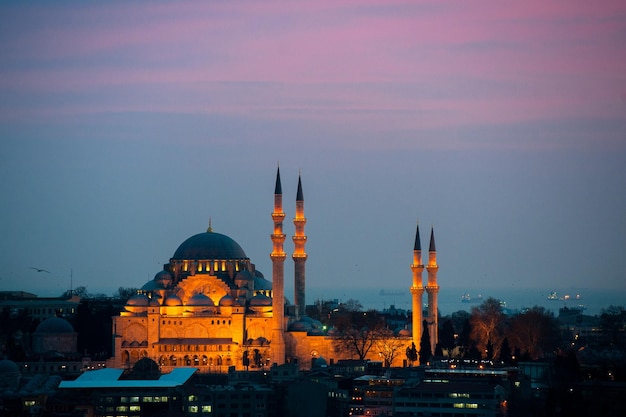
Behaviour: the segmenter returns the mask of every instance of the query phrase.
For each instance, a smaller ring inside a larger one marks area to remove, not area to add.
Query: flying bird
[[[49,273],[51,272],[47,270],[34,267],[29,267],[29,269],[33,269],[37,271],[38,272],[44,272]]]

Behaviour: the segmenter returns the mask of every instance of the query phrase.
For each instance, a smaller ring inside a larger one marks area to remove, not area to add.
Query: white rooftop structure
[[[119,380],[124,370],[116,368],[108,368],[86,372],[73,381],[62,381],[59,386],[60,389],[77,389],[100,388],[171,388],[184,385],[197,370],[197,368],[189,367],[174,368],[170,373],[161,375],[159,379],[155,380]]]

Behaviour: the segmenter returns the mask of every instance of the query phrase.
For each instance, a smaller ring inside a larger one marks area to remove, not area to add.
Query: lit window
[[[136,411],[141,411],[141,406],[137,405],[131,405],[129,408],[129,409],[132,413],[132,411],[138,412]]]
[[[211,413],[212,411],[212,406],[210,405],[203,405],[201,409],[202,412],[205,413]]]
[[[198,409],[199,409],[197,405],[192,405],[188,407],[188,411],[191,413],[198,413]]]

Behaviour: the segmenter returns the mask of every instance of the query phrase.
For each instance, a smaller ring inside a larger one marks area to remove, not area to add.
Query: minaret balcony
[[[301,236],[295,235],[297,236],[293,236],[292,238],[294,242],[294,243],[301,242],[306,242],[307,240],[307,236]]]

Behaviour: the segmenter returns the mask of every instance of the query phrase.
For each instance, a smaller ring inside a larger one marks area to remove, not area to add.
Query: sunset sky
[[[409,288],[416,222],[420,225],[423,248],[434,225],[441,287],[570,288],[626,288],[626,1],[505,2],[359,1],[212,1],[2,2],[0,11],[0,290],[21,290],[57,296],[71,285],[109,294],[119,287],[140,287],[155,276],[187,237],[205,231],[211,217],[214,230],[234,238],[269,280],[274,179],[280,163],[286,215],[286,253],[291,254],[297,180],[301,172],[305,200],[308,288]],[[286,281],[293,276],[293,263],[287,258]]]

